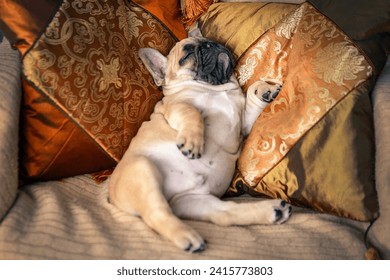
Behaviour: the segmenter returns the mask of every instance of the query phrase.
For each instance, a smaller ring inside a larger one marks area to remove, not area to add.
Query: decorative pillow
[[[298,5],[292,4],[268,3],[216,3],[211,6],[207,12],[199,20],[198,25],[204,36],[217,41],[225,43],[228,48],[234,53],[236,57],[240,57],[250,45],[269,29],[279,22],[280,20],[298,7]]]
[[[300,4],[306,0],[281,0],[265,1],[261,1],[231,0],[232,1],[227,0],[223,1],[215,0],[180,0],[183,17],[183,21],[186,26],[189,27],[197,21],[208,9],[213,3],[222,2],[263,2],[264,4],[269,3],[281,3]],[[245,3],[248,4],[250,3]]]
[[[312,4],[325,15],[338,24],[338,26],[354,40],[364,40],[374,35],[381,33],[390,33],[390,1],[378,0],[355,0],[352,2],[349,0],[308,0]]]
[[[179,12],[178,2],[171,0],[160,6],[157,1],[135,1],[142,3],[155,12],[155,16],[133,1],[118,0],[112,1],[99,0],[81,1],[64,0],[52,18],[47,17],[49,23],[23,57],[23,71],[24,99],[22,108],[21,147],[21,172],[26,180],[40,180],[55,179],[85,173],[94,172],[114,166],[121,157],[143,121],[147,120],[155,104],[162,96],[161,91],[156,87],[139,59],[137,52],[139,48],[148,46],[156,48],[166,55],[178,39],[173,32],[181,38],[186,34],[179,18],[173,16]],[[22,41],[21,25],[13,31],[16,35],[15,45],[26,51],[25,45],[37,34],[38,27],[28,31],[28,40]],[[53,6],[52,1],[42,0],[46,4]],[[43,22],[33,22],[34,27]],[[171,31],[166,27],[176,28]],[[5,21],[12,17],[5,17]]]
[[[245,91],[255,80],[269,78],[278,79],[283,82],[283,87],[277,98],[263,112],[256,122],[245,144],[238,162],[237,173],[228,194],[232,195],[248,192],[254,195],[263,195],[275,198],[281,198],[295,205],[310,207],[319,211],[362,221],[373,220],[378,214],[378,205],[374,182],[374,137],[371,102],[369,94],[375,82],[374,66],[361,50],[331,21],[308,3],[304,3],[263,34],[254,42],[244,42],[245,46],[250,45],[241,56],[238,61],[236,70],[239,81]],[[218,27],[212,26],[217,22],[214,18],[210,24],[206,21],[201,25],[203,34],[208,36],[209,30],[217,29],[232,23],[226,22],[220,17],[218,21]],[[253,30],[248,29],[245,22],[239,22],[234,31],[244,36]],[[221,41],[230,44],[230,36],[226,41]],[[240,15],[231,14],[231,19]],[[208,15],[201,17],[206,19]]]
[[[390,53],[390,1],[375,0],[371,1],[360,0],[354,1],[352,6],[350,0],[310,0],[309,2],[321,13],[325,15],[346,33],[349,37],[353,39],[355,44],[364,51],[365,55],[369,57],[374,66],[374,76],[378,76],[387,61],[383,58]]]

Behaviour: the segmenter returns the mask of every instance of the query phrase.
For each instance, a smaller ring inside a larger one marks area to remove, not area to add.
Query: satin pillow
[[[331,21],[309,3],[305,3],[295,8],[275,24],[271,23],[274,14],[271,7],[277,4],[259,5],[260,9],[254,16],[248,17],[244,13],[250,14],[254,12],[254,6],[248,7],[244,4],[211,6],[209,11],[202,17],[202,31],[205,36],[224,33],[219,39],[239,55],[236,72],[244,91],[254,82],[259,79],[277,79],[283,82],[283,87],[276,100],[269,105],[259,117],[246,141],[237,165],[237,173],[228,194],[234,195],[246,192],[250,194],[284,199],[297,206],[309,207],[318,211],[361,221],[370,221],[378,216],[378,205],[374,182],[374,137],[371,102],[369,94],[375,83],[376,74],[378,70],[357,45]],[[268,19],[262,25],[267,27],[255,26],[259,36],[252,42],[254,36],[253,21]],[[242,37],[248,36],[248,41],[233,40],[235,33]]]
[[[215,3],[208,10],[199,20],[198,25],[205,37],[224,43],[234,53],[237,58],[241,56],[258,38],[277,23],[285,16],[297,8],[298,5],[294,4],[266,3]]]
[[[145,8],[131,1],[120,0],[108,1],[60,1],[40,0],[40,3],[18,0],[8,2],[2,9],[7,9],[0,17],[7,29],[8,36],[24,55],[22,60],[24,93],[21,117],[21,137],[20,170],[25,181],[57,179],[75,175],[94,172],[115,166],[143,121],[148,119],[156,102],[162,97],[162,93],[154,84],[150,76],[142,64],[137,54],[138,48],[149,46],[158,49],[166,55],[179,38],[185,37],[186,33],[180,21],[178,2],[171,0],[162,5],[155,1],[135,1],[145,5]],[[21,10],[26,21],[13,26],[13,20]],[[11,5],[14,9],[8,10],[7,5]]]

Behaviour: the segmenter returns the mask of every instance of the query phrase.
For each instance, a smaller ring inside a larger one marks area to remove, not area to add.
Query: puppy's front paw
[[[178,134],[176,142],[178,148],[182,153],[185,156],[190,159],[199,159],[201,156],[203,152],[204,142],[204,134],[202,129],[185,129]]]
[[[268,79],[270,80],[262,81],[258,81],[252,84],[251,86],[251,90],[253,90],[256,96],[261,100],[267,103],[271,102],[276,98],[280,91],[282,86],[282,84],[280,81],[272,79]]]

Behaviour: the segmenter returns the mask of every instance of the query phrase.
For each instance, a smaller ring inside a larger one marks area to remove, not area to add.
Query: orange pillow
[[[255,3],[251,5],[238,3],[221,3],[210,7],[202,17],[200,27],[205,36],[216,36],[239,56],[236,69],[238,79],[245,92],[252,83],[260,79],[277,79],[283,82],[283,86],[277,98],[264,110],[255,123],[245,143],[237,165],[237,173],[228,194],[234,195],[246,192],[258,196],[281,198],[295,205],[309,207],[318,211],[362,221],[371,221],[378,216],[378,205],[374,179],[374,162],[375,150],[373,123],[373,114],[369,95],[375,83],[376,76],[386,58],[386,52],[377,52],[369,59],[366,53],[331,21],[310,4],[306,3],[299,6],[273,24],[278,17],[274,10],[280,11],[285,5]],[[237,40],[235,33],[241,38],[248,37],[248,41]],[[256,21],[256,28],[251,27]]]

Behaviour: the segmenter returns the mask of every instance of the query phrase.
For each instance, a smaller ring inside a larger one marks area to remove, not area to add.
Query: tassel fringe
[[[182,20],[186,28],[190,27],[190,26],[196,22],[199,18],[209,7],[212,3],[219,2],[215,0],[183,0],[181,1],[182,13],[183,16]]]

